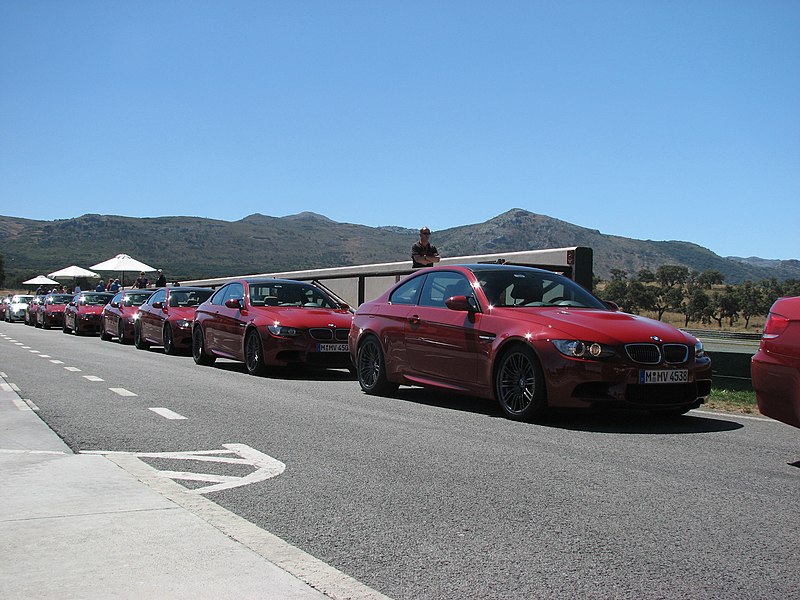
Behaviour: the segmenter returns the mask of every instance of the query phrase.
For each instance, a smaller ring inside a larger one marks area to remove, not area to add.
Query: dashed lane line
[[[137,397],[137,394],[128,390],[124,388],[109,388],[109,390],[121,396],[130,397]],[[87,376],[90,377],[92,376]]]
[[[167,419],[174,420],[184,420],[188,418],[181,415],[169,409],[161,407],[150,407],[149,410]]]
[[[86,375],[82,376],[89,381],[94,382],[100,382],[105,381],[101,378],[93,375]]]

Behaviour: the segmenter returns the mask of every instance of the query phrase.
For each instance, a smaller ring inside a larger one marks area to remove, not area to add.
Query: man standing
[[[432,266],[440,261],[439,253],[435,246],[429,243],[431,233],[429,227],[422,227],[419,231],[420,241],[416,243],[412,246],[412,267],[416,268]]]
[[[157,274],[158,272],[158,277],[156,283],[156,287],[164,287],[167,285],[167,281],[165,276],[163,273],[162,269],[158,269]]]

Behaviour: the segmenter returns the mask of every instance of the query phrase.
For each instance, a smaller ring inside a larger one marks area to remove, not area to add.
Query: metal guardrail
[[[682,328],[682,330],[698,338],[725,340],[752,341],[759,341],[763,337],[761,333],[730,332],[707,329],[694,329]]]

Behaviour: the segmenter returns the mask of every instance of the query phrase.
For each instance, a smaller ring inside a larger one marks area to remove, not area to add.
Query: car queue
[[[64,295],[45,295],[36,311],[35,325],[45,328],[60,324],[65,333],[92,333],[143,349],[161,345],[166,354],[189,353],[197,365],[209,366],[219,358],[241,362],[246,372],[260,376],[277,367],[346,368],[354,373],[364,394],[390,395],[401,385],[419,386],[496,400],[508,419],[536,420],[553,408],[622,407],[640,409],[660,416],[679,415],[703,404],[711,390],[711,362],[698,338],[662,322],[622,312],[562,275],[531,267],[485,264],[437,266],[418,270],[354,311],[347,303],[316,283],[268,278],[240,278],[215,289],[174,286],[144,290],[132,289],[113,294],[87,292],[71,297],[58,315]]]

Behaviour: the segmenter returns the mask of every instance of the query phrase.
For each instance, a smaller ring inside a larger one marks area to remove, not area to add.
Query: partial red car
[[[34,295],[33,299],[29,303],[25,313],[25,321],[26,325],[33,326],[37,326],[37,314],[41,307],[44,299],[47,295]]]
[[[254,375],[264,374],[268,367],[298,365],[326,368],[352,368],[348,352],[347,339],[352,320],[352,314],[348,305],[327,291],[312,283],[278,279],[239,279],[231,282],[217,290],[211,298],[196,310],[193,327],[192,354],[196,363],[202,365],[212,364],[218,357],[243,362],[248,372]]]
[[[537,418],[552,407],[573,408],[599,406],[631,407],[667,415],[680,415],[702,404],[711,391],[711,365],[699,339],[659,321],[620,312],[613,304],[604,302],[568,278],[549,271],[519,266],[479,264],[427,268],[411,275],[374,300],[361,305],[356,312],[349,338],[350,352],[362,390],[370,394],[387,394],[401,385],[418,385],[497,400],[507,417],[522,420]]]
[[[176,286],[157,289],[138,309],[134,331],[134,343],[138,349],[148,349],[151,345],[163,346],[165,353],[172,355],[181,352],[188,352],[191,347],[191,335],[194,313],[198,306],[209,298],[213,292],[212,288]]]
[[[793,426],[800,428],[800,297],[785,297],[777,300],[772,306],[765,324],[759,349],[753,357],[751,363],[752,381],[760,413]]]
[[[25,322],[29,303],[33,300],[34,295],[16,294],[11,297],[6,307],[4,318],[6,322],[20,321]]]
[[[36,314],[37,326],[47,329],[54,327],[63,328],[63,321],[64,311],[67,305],[75,297],[71,294],[50,293],[45,297],[42,305]]]
[[[104,307],[102,313],[100,335],[102,340],[108,341],[116,337],[121,344],[131,344],[134,339],[134,325],[137,315],[138,308],[153,294],[155,290],[139,289],[131,289],[116,293],[109,304]]]
[[[75,295],[64,309],[63,332],[67,333],[71,332],[77,335],[88,333],[99,334],[101,329],[101,320],[103,308],[115,297],[113,293],[84,291]]]

